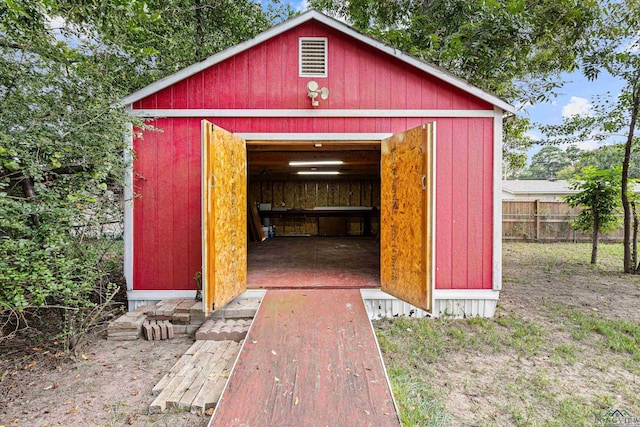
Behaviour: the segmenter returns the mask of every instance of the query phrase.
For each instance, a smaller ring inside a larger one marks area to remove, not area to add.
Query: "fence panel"
[[[561,201],[537,200],[503,200],[503,221],[502,234],[504,240],[543,242],[566,241],[582,242],[591,240],[591,234],[575,231],[570,224],[576,220],[580,210],[579,208],[571,208],[567,202]],[[619,227],[610,233],[602,233],[600,237],[602,241],[621,241],[623,236],[623,227]]]

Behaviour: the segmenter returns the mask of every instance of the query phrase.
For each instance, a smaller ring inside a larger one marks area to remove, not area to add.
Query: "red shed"
[[[201,280],[206,311],[217,308],[249,289],[249,293],[272,287],[360,286],[370,317],[401,314],[416,315],[493,316],[501,285],[501,194],[502,122],[505,112],[514,112],[513,106],[444,71],[368,37],[313,9],[253,38],[154,83],[123,99],[127,107],[162,131],[142,131],[141,138],[128,137],[137,156],[128,178],[125,211],[125,270],[130,308],[167,298],[194,297]],[[262,242],[247,243],[257,221],[275,231],[275,237]],[[320,270],[310,271],[314,263],[322,263]]]

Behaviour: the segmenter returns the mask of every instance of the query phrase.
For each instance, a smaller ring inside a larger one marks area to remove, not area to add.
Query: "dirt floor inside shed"
[[[375,322],[384,357],[406,425],[493,426],[594,425],[594,416],[611,407],[618,407],[640,417],[640,349],[640,277],[620,274],[621,249],[618,245],[606,245],[601,249],[602,266],[588,266],[589,246],[568,244],[545,245],[508,243],[504,245],[504,286],[496,318],[492,320],[459,320],[415,321],[407,318]],[[0,355],[0,426],[86,426],[91,425],[178,426],[206,426],[208,415],[173,411],[156,415],[149,414],[148,407],[152,401],[151,389],[191,344],[192,339],[180,338],[163,342],[113,342],[96,335],[75,358],[53,354],[46,344],[15,349],[13,354],[4,346]]]

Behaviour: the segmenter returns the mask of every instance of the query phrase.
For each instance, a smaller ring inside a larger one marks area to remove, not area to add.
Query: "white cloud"
[[[590,116],[592,113],[591,109],[592,105],[587,99],[575,96],[570,97],[570,102],[562,107],[562,117],[569,117],[577,115],[580,116]]]

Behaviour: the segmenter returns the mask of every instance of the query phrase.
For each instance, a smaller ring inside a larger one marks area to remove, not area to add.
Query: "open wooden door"
[[[202,124],[202,254],[202,287],[203,306],[205,313],[221,308],[246,290],[247,262],[247,230],[246,226],[247,214],[247,174],[246,141],[203,119]]]
[[[393,136],[382,141],[381,152],[381,289],[386,292],[402,300],[427,311],[431,310],[435,271],[434,267],[435,211],[434,207],[435,179],[435,123],[428,123]]]

